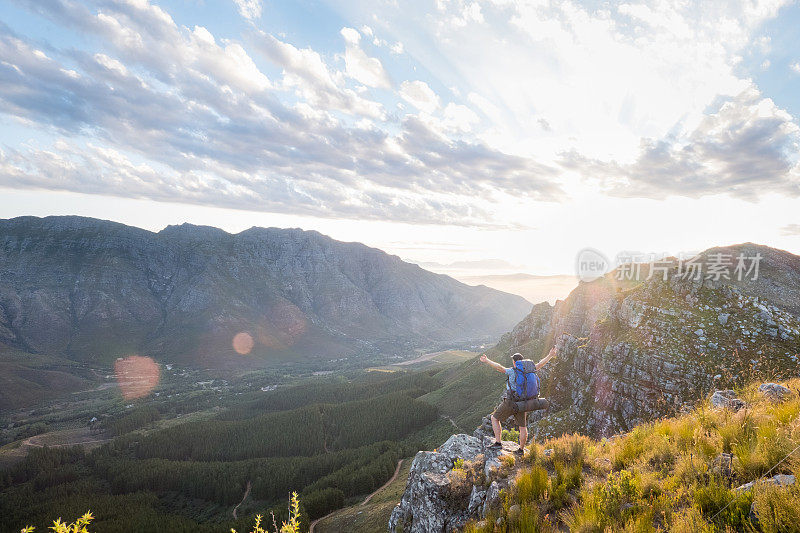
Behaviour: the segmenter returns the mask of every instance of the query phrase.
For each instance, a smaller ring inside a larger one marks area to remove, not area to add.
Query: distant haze
[[[524,297],[531,303],[538,303],[546,301],[552,304],[558,299],[565,299],[570,292],[578,285],[578,279],[573,275],[563,275],[541,276],[521,273],[513,274],[487,275],[461,275],[451,272],[451,276],[469,285],[483,285],[492,288]]]

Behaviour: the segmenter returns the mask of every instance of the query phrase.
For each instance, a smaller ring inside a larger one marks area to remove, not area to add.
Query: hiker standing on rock
[[[487,364],[499,372],[506,374],[507,378],[506,389],[502,401],[497,407],[491,416],[491,420],[495,441],[489,448],[501,448],[501,422],[513,415],[519,430],[519,440],[520,448],[515,453],[522,453],[527,440],[527,428],[526,421],[528,409],[523,407],[531,405],[534,410],[541,407],[533,407],[530,402],[538,398],[539,390],[539,379],[536,372],[558,354],[554,346],[545,358],[537,363],[524,358],[520,353],[513,353],[512,358],[512,367],[507,368],[498,363],[491,360],[483,353],[480,358],[481,362]]]

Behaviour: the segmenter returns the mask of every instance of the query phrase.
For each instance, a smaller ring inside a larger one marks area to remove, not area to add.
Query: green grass
[[[644,424],[625,435],[611,440],[596,441],[583,436],[569,435],[529,445],[520,468],[514,472],[501,514],[486,521],[469,524],[465,531],[493,531],[494,519],[502,518],[509,531],[644,532],[652,531],[695,532],[763,531],[769,533],[800,531],[800,483],[784,489],[760,480],[752,491],[736,491],[736,487],[755,480],[769,472],[769,477],[778,473],[800,475],[800,451],[790,454],[800,443],[800,378],[784,383],[794,392],[788,400],[776,405],[760,395],[754,384],[738,392],[751,406],[737,413],[710,409],[705,402],[689,413]],[[732,453],[732,460],[728,463],[721,453]],[[751,507],[759,518],[753,521]],[[546,449],[554,450],[546,456],[542,453]]]

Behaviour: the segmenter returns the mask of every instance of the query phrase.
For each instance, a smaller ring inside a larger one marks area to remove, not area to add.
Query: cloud
[[[781,236],[800,236],[800,224],[789,224],[781,227]]]
[[[239,12],[243,17],[249,20],[252,20],[260,18],[262,13],[262,0],[233,0],[236,5]]]
[[[796,61],[790,65],[790,69],[796,73],[800,74],[800,61]]]
[[[464,133],[472,130],[474,125],[480,122],[478,115],[466,106],[449,102],[443,112],[443,119],[441,123],[446,130],[460,132]]]
[[[287,88],[296,90],[297,94],[315,109],[337,110],[360,116],[383,120],[385,115],[382,105],[362,97],[354,91],[344,87],[344,76],[328,68],[320,54],[310,48],[299,49],[272,36],[260,31],[254,44],[267,58],[284,69],[283,85]]]
[[[0,98],[2,112],[47,132],[44,141],[7,148],[0,156],[0,186],[47,189],[320,216],[488,226],[503,225],[493,212],[492,191],[516,190],[520,196],[553,201],[563,194],[551,178],[556,169],[496,150],[481,142],[448,138],[411,114],[395,124],[391,133],[361,120],[354,122],[327,111],[346,111],[356,118],[382,117],[381,107],[344,88],[345,74],[330,67],[321,55],[310,49],[301,49],[263,33],[253,33],[253,46],[283,69],[282,78],[271,79],[261,72],[241,43],[217,40],[205,29],[180,27],[165,13],[144,3],[85,14],[72,22],[76,27],[104,38],[104,52],[50,49],[46,55],[33,41],[11,34],[0,35],[0,76],[5,82]],[[70,6],[54,3],[53,18]],[[286,89],[296,94],[284,102],[278,97]]]
[[[376,58],[370,57],[361,49],[360,42],[361,36],[359,32],[352,28],[344,27],[340,32],[345,41],[345,56],[346,72],[348,76],[369,87],[389,89],[391,85],[389,77],[380,61]]]
[[[699,197],[705,195],[723,193],[748,200],[755,200],[760,194],[775,192],[796,196],[800,194],[800,168],[796,162],[800,140],[800,128],[792,121],[792,117],[752,86],[735,97],[724,102],[715,113],[705,115],[694,131],[684,138],[643,139],[637,159],[629,165],[587,158],[573,151],[562,154],[562,164],[591,180],[597,180],[611,195],[629,197],[662,198],[669,196]]]
[[[446,14],[446,19],[447,24],[457,27],[463,27],[472,23],[484,23],[484,18],[480,4],[476,1],[466,2],[463,0],[437,0],[438,9]]]
[[[43,188],[335,217],[353,217],[475,225],[511,225],[500,201],[558,201],[566,197],[560,185],[574,171],[609,195],[660,198],[673,195],[696,197],[724,192],[751,200],[766,192],[798,195],[798,130],[793,118],[735,73],[739,58],[759,24],[776,13],[781,3],[760,1],[729,7],[726,2],[709,2],[707,13],[681,4],[626,4],[593,11],[571,3],[537,3],[440,1],[441,11],[425,17],[412,10],[396,10],[407,19],[403,25],[387,16],[370,18],[370,26],[344,27],[335,50],[316,50],[251,27],[243,42],[220,38],[201,26],[187,27],[176,23],[166,11],[143,0],[93,3],[20,1],[27,8],[74,32],[91,36],[79,48],[57,47],[5,31],[0,34],[0,110],[40,134],[39,144],[17,144],[0,155],[0,185]],[[368,55],[377,39],[381,59],[419,68],[413,78],[394,87],[382,60]],[[430,87],[452,87],[453,102]],[[391,55],[389,41],[400,51],[409,48],[401,59]]]
[[[427,113],[433,113],[439,107],[440,103],[438,95],[423,81],[416,80],[414,81],[403,81],[400,87],[399,94],[403,100],[408,102],[418,109]]]
[[[478,2],[484,23],[454,24],[471,4],[470,0],[436,0],[437,12],[420,9],[380,10],[383,26],[393,38],[401,41],[427,72],[435,73],[437,86],[458,87],[470,98],[466,104],[487,119],[480,137],[496,148],[552,163],[564,149],[573,149],[593,159],[631,161],[637,154],[641,138],[665,138],[678,123],[682,134],[691,132],[718,96],[733,97],[751,83],[743,71],[742,58],[763,31],[765,21],[776,16],[787,0],[757,0],[745,2],[710,0],[701,5],[696,2],[632,2],[610,3],[492,0]],[[531,127],[545,113],[551,130]],[[348,0],[360,9],[368,5],[365,1]]]

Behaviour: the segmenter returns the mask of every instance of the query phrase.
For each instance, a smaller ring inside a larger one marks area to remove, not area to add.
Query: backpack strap
[[[523,377],[523,382],[522,387],[523,395],[527,395],[527,377],[528,373],[524,371],[524,364],[520,364],[523,368],[521,370]],[[529,398],[525,397],[524,399],[525,401]]]

